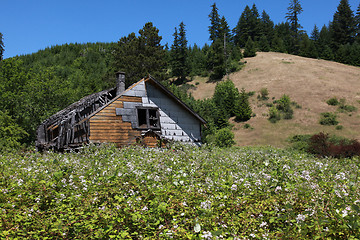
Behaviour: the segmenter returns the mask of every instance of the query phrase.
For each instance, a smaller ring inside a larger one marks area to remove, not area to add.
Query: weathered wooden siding
[[[201,124],[197,118],[196,118],[188,111],[168,96],[162,91],[151,84],[146,83],[146,87],[147,93],[147,97],[143,97],[142,101],[144,106],[158,106],[160,114],[161,134],[165,139],[177,141],[188,142],[197,142],[201,141]]]
[[[116,144],[117,146],[121,146],[128,145],[136,143],[136,138],[140,137],[140,132],[133,129],[130,122],[124,122],[121,116],[116,116],[116,109],[123,108],[125,102],[141,103],[142,99],[141,97],[122,96],[91,117],[89,121],[90,125],[90,134],[89,138],[90,142],[95,143],[111,142]]]

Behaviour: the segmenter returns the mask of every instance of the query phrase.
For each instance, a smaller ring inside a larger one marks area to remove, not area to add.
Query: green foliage
[[[244,57],[252,57],[256,56],[256,48],[254,43],[251,38],[252,37],[249,37],[245,45],[243,56],[244,54]]]
[[[235,144],[234,137],[234,133],[230,130],[232,129],[227,128],[223,128],[217,131],[216,130],[215,136],[215,140],[214,144],[219,147],[230,147],[234,145]]]
[[[235,103],[234,109],[235,119],[235,120],[240,122],[247,121],[251,118],[252,112],[252,110],[248,98],[249,100],[249,96],[248,93],[246,93],[244,88],[243,87],[238,98]]]
[[[333,106],[337,106],[339,103],[338,99],[335,97],[331,98],[326,101],[327,104]]]
[[[326,113],[321,113],[321,118],[319,123],[322,125],[336,125],[340,122],[337,121],[337,115],[335,113],[325,112]]]
[[[112,59],[112,69],[110,73],[112,76],[115,71],[122,71],[126,73],[126,85],[129,86],[150,74],[156,79],[161,81],[166,79],[166,53],[161,43],[162,38],[159,34],[159,30],[151,22],[147,22],[143,28],[139,30],[139,38],[133,32],[126,37],[123,37],[119,40],[114,49]]]
[[[3,35],[0,31],[0,62],[3,58],[3,54],[5,50],[4,45],[3,39]]]
[[[348,159],[318,158],[295,151],[288,151],[272,148],[231,148],[176,146],[164,150],[132,147],[117,149],[111,146],[90,146],[77,153],[56,154],[52,153],[41,154],[28,152],[20,155],[4,154],[0,156],[0,165],[1,213],[0,238],[5,239],[196,239],[214,238],[233,239],[261,239],[265,236],[270,239],[357,239],[359,231],[359,158]]]
[[[348,0],[341,0],[336,12],[333,17],[333,22],[332,20],[330,31],[331,29],[331,37],[332,43],[335,49],[339,48],[341,45],[345,45],[353,42],[355,27],[355,21],[353,11],[352,11],[350,6]]]
[[[277,109],[283,113],[284,120],[285,119],[292,119],[293,115],[293,109],[291,107],[291,101],[289,96],[284,94],[277,103]]]
[[[186,77],[189,73],[188,60],[188,52],[186,35],[185,26],[185,25],[182,21],[179,26],[179,34],[176,27],[175,29],[173,46],[172,44],[171,49],[171,53],[170,51],[171,57],[170,65],[171,67],[172,75],[176,77],[182,81],[184,81]]]
[[[226,80],[221,82],[217,83],[213,97],[214,102],[219,108],[224,109],[225,114],[228,118],[234,116],[235,116],[236,112],[235,111],[237,102],[240,96],[239,93],[238,89],[235,87],[234,83],[230,80]]]
[[[269,93],[267,88],[261,88],[260,93],[260,95],[258,95],[258,99],[261,100],[263,100],[264,101],[269,99]]]
[[[341,100],[340,98],[338,109],[341,112],[353,112],[357,111],[357,108],[355,106],[349,105],[346,104],[346,99],[342,98]]]
[[[273,106],[269,108],[269,116],[268,120],[272,123],[275,123],[281,119],[281,117],[280,113],[276,107],[274,106]]]
[[[21,145],[21,141],[27,134],[11,117],[4,112],[0,111],[0,152],[11,149],[19,149]]]

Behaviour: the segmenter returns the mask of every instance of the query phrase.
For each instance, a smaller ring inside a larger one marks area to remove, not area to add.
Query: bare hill
[[[243,129],[244,123],[236,123],[232,121],[234,125],[235,138],[238,145],[262,145],[283,146],[287,144],[286,140],[289,136],[297,134],[313,134],[321,131],[355,139],[360,139],[360,68],[323,60],[312,59],[281,53],[265,53],[259,52],[256,57],[244,59],[247,63],[241,71],[234,73],[229,76],[238,89],[244,88],[248,91],[256,91],[255,95],[250,98],[253,112],[257,115],[247,122],[254,129]],[[278,99],[284,94],[289,95],[291,99],[300,105],[301,109],[294,109],[294,118],[290,120],[282,120],[274,124],[268,121],[268,108],[265,103],[271,103],[274,99]],[[211,97],[215,87],[215,83],[207,83],[206,79],[197,78],[192,82],[197,88],[190,91],[196,99]],[[358,111],[350,113],[341,113],[337,112],[337,107],[330,106],[325,102],[332,97],[345,98],[347,104],[357,107]],[[343,126],[343,130],[336,130],[334,126],[323,126],[319,124],[320,114],[324,112],[336,112],[338,116],[339,124]],[[268,88],[270,100],[260,101],[256,98],[261,88]]]

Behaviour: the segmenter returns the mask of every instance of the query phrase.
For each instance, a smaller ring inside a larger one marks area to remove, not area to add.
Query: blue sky
[[[269,14],[271,19],[276,23],[285,21],[285,16],[290,0],[224,0],[220,1],[198,0],[154,0],[150,1],[140,0],[104,0],[100,1],[88,0],[1,0],[0,31],[4,36],[5,50],[3,58],[32,53],[50,46],[68,43],[103,42],[114,42],[132,32],[138,33],[145,23],[151,21],[160,30],[160,34],[163,38],[163,44],[168,43],[172,45],[174,29],[183,21],[186,26],[188,43],[202,46],[208,42],[209,35],[208,31],[209,21],[208,16],[211,10],[210,6],[216,1],[220,16],[224,15],[231,28],[235,27],[238,20],[246,5],[251,6],[255,3],[260,13],[264,10]],[[300,0],[304,11],[300,16],[300,23],[309,35],[315,24],[321,28],[331,20],[341,0]],[[359,5],[360,0],[348,0],[354,12]]]

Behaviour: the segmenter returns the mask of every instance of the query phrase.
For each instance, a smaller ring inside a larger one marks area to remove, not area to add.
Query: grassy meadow
[[[205,239],[360,239],[360,175],[359,158],[348,159],[316,158],[307,154],[268,147],[234,148],[223,149],[205,146],[201,148],[179,145],[175,145],[168,149],[151,149],[136,147],[117,149],[112,146],[89,146],[77,153],[47,153],[27,152],[19,154],[8,153],[0,156],[0,239]]]

